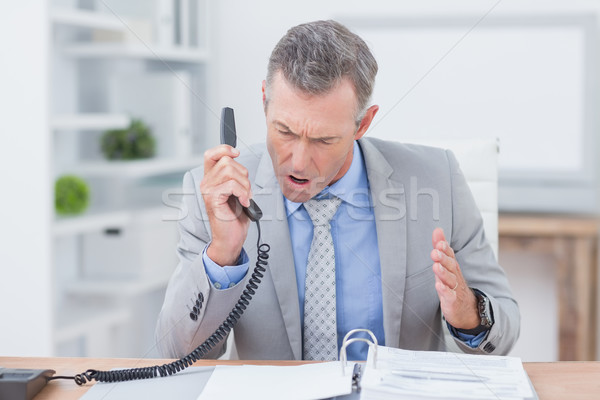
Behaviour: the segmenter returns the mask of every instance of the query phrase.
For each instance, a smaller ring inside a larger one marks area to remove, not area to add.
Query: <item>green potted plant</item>
[[[129,127],[125,129],[114,130],[110,130],[104,133],[101,139],[101,145],[102,151],[105,157],[110,160],[130,160],[148,158],[153,157],[155,153],[155,140],[150,129],[139,119],[133,119]]]
[[[90,191],[86,182],[82,179],[73,175],[65,175],[58,178],[55,183],[55,209],[58,215],[74,215],[79,214],[85,211],[89,204],[90,196]]]

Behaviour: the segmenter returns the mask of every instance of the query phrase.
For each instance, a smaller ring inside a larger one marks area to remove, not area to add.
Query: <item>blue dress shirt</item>
[[[324,189],[315,198],[335,196],[342,200],[339,209],[331,221],[331,230],[336,260],[336,294],[338,343],[339,349],[345,334],[352,329],[366,328],[372,331],[380,344],[385,345],[380,264],[375,219],[369,189],[366,166],[359,145],[355,141],[353,160],[349,169],[340,180]],[[285,198],[285,203],[293,251],[302,327],[303,325],[306,266],[313,235],[313,224],[302,203],[296,203]],[[206,271],[215,288],[224,289],[237,284],[245,275],[249,267],[248,256],[243,249],[236,266],[220,267],[207,256],[205,248],[202,255]],[[357,342],[348,347],[347,354],[349,360],[366,360],[368,349],[367,343]],[[472,347],[477,347],[485,335],[485,332],[476,337],[457,332],[460,339]],[[367,336],[359,334],[355,337]]]
[[[380,344],[385,344],[383,325],[383,313],[380,262],[374,213],[371,202],[366,168],[359,145],[355,142],[353,159],[347,173],[338,181],[325,189],[314,198],[336,196],[342,200],[337,212],[330,222],[336,262],[336,293],[338,344],[339,349],[345,334],[355,328],[366,328],[372,331]],[[287,215],[293,249],[301,319],[303,324],[306,265],[313,236],[313,225],[308,213],[301,203],[296,203],[285,199]],[[367,343],[359,342],[351,345],[347,350],[348,360],[365,360],[368,352]],[[356,336],[369,337],[365,334]]]

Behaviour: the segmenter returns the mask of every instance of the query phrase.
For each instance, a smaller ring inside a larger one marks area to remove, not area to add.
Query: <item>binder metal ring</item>
[[[374,370],[376,368],[377,350],[378,342],[376,337],[370,330],[366,329],[355,329],[348,332],[345,336],[342,343],[342,347],[340,351],[340,360],[342,368],[342,372],[345,376],[345,369],[347,362],[347,353],[346,348],[351,344],[355,342],[364,342],[368,344],[370,348],[372,347],[374,351],[373,366]],[[359,332],[365,332],[370,335],[372,340],[365,338],[356,338],[348,339],[353,335]]]

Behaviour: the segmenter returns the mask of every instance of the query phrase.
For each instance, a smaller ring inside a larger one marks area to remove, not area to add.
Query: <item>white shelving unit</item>
[[[130,122],[130,117],[125,114],[91,113],[79,113],[81,114],[63,115],[54,115],[50,123],[52,131],[87,131],[94,130],[96,131],[112,129],[122,129],[127,127]]]
[[[90,10],[70,8],[56,6],[50,10],[50,18],[52,23],[66,26],[83,28],[88,29],[100,29],[110,31],[122,32],[127,29],[120,20],[113,15],[105,13],[100,13],[96,11]]]
[[[76,296],[99,296],[122,297],[134,297],[155,290],[166,288],[170,275],[144,277],[140,279],[132,279],[130,280],[120,279],[100,280],[94,279],[81,280],[72,282],[67,285],[66,290],[69,294]]]
[[[145,160],[123,161],[116,161],[109,163],[104,162],[82,163],[77,166],[78,173],[84,176],[95,176],[137,178],[142,178],[162,174],[168,174],[190,169],[203,163],[203,157],[196,157],[182,160],[172,159],[157,159]]]
[[[82,337],[96,334],[103,331],[127,322],[132,318],[131,311],[126,308],[105,307],[72,306],[64,309],[58,310],[56,324],[55,341],[59,343],[65,343],[76,340]]]
[[[201,63],[207,61],[208,57],[207,53],[204,51],[174,48],[164,48],[142,44],[129,45],[124,44],[100,43],[89,45],[74,45],[66,46],[60,50],[66,55],[75,58],[85,58],[98,59],[118,58],[147,59],[168,62]]]
[[[49,129],[52,136],[52,177],[68,174],[78,175],[88,183],[92,197],[90,210],[75,216],[55,216],[51,228],[54,258],[52,276],[54,320],[53,335],[54,356],[108,356],[129,357],[152,356],[153,328],[169,277],[176,265],[175,247],[177,240],[176,225],[173,221],[174,209],[162,203],[162,192],[180,186],[184,171],[202,164],[202,142],[200,138],[206,123],[198,98],[206,96],[208,52],[207,45],[208,0],[197,0],[195,20],[197,37],[175,40],[179,36],[165,31],[165,26],[155,26],[167,20],[151,13],[165,12],[165,5],[178,3],[161,0],[132,0],[125,3],[95,0],[54,0],[55,4],[49,6],[49,17],[52,34],[50,53],[51,68]],[[106,130],[126,129],[134,118],[140,119],[150,127],[156,139],[156,155],[152,158],[130,161],[108,161],[100,151],[100,138]],[[162,37],[148,38],[148,30],[136,32],[137,27],[146,26]],[[164,103],[151,103],[157,98]],[[133,80],[137,86],[129,86]]]
[[[114,211],[105,213],[89,214],[76,217],[63,217],[56,218],[53,228],[53,235],[57,237],[62,236],[76,235],[100,231],[110,228],[128,226],[132,221],[132,213],[129,211]]]

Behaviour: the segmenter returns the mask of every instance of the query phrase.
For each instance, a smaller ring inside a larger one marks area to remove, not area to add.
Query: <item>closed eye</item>
[[[286,130],[281,130],[279,129],[277,130],[279,134],[280,135],[286,138],[292,138],[295,136],[296,136],[293,132]]]
[[[336,140],[338,138],[330,137],[325,137],[321,138],[316,138],[312,141],[320,144],[329,145],[333,144]]]

